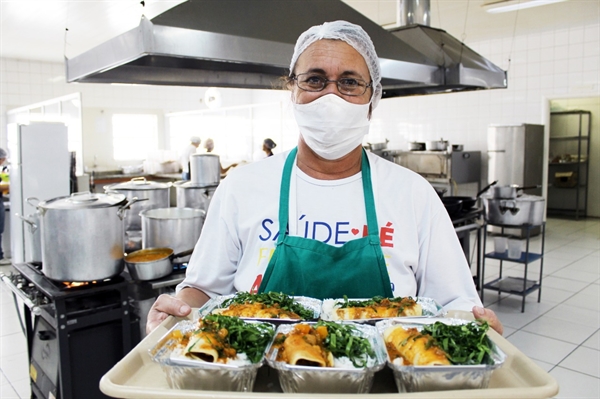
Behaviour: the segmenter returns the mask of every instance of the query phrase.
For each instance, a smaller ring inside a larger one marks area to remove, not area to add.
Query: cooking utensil
[[[387,138],[385,142],[375,143],[367,143],[367,147],[371,150],[373,151],[382,150],[387,148],[387,144],[389,141]]]
[[[497,183],[497,181],[495,181],[490,184],[480,191],[479,191],[475,197],[461,196],[453,196],[443,197],[449,200],[452,199],[462,200],[462,206],[461,210],[469,210],[473,208],[477,202],[478,198],[486,191]]]
[[[194,247],[199,238],[203,225],[206,212],[200,209],[184,208],[158,208],[144,211],[140,214],[142,219],[142,244],[143,248],[149,248],[164,247],[171,248],[176,252],[180,252]],[[190,257],[185,257],[182,262],[188,261]]]
[[[219,184],[221,176],[221,169],[220,158],[217,154],[204,153],[202,154],[192,154],[190,157],[190,181],[195,184],[204,186],[217,185]]]
[[[424,151],[426,148],[426,143],[424,142],[410,142],[409,145],[409,150],[412,151]]]
[[[426,149],[429,151],[444,151],[447,149],[448,145],[448,141],[446,141],[442,139],[434,141],[427,141],[426,144]]]
[[[124,221],[124,227],[125,231],[141,231],[141,220],[139,213],[147,209],[164,208],[169,207],[170,203],[170,191],[171,183],[163,183],[151,181],[147,181],[145,177],[136,177],[127,182],[117,183],[104,186],[105,192],[116,192],[124,195],[129,199],[135,198],[147,200],[131,206],[131,211],[126,214]]]
[[[459,199],[448,197],[442,197],[441,200],[445,207],[448,213],[451,217],[456,215],[460,213],[462,209],[462,203],[463,201]]]
[[[540,188],[541,185],[530,186],[520,187],[517,185],[511,185],[507,186],[497,186],[493,187],[493,197],[497,199],[516,199],[519,195],[519,191],[530,189]]]
[[[217,186],[204,186],[195,184],[190,181],[179,181],[174,183],[176,191],[176,203],[178,208],[188,208],[201,209],[207,211]]]
[[[144,281],[153,280],[169,275],[173,270],[173,260],[190,255],[194,249],[189,249],[185,251],[174,254],[174,251],[170,248],[148,248],[136,251],[125,256],[124,261],[129,273],[134,280]]]
[[[126,210],[139,199],[126,200],[125,195],[116,193],[104,194],[84,192],[70,194],[71,196],[59,197],[39,203],[37,207],[40,213],[42,254],[42,270],[45,276],[53,280],[64,282],[83,282],[107,279],[119,274],[124,270],[123,220]]]
[[[528,195],[524,195],[513,199],[499,199],[482,196],[488,222],[492,224],[513,226],[530,225],[536,226],[542,224],[543,220],[545,205],[544,197]]]

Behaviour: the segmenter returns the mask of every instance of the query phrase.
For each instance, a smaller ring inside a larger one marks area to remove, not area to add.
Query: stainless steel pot
[[[412,151],[424,151],[426,148],[426,143],[424,142],[410,142],[409,145],[409,150]]]
[[[151,181],[147,181],[145,177],[134,178],[127,182],[111,184],[104,187],[105,192],[117,192],[124,195],[130,200],[134,198],[145,201],[136,202],[127,213],[124,220],[124,227],[125,231],[141,231],[141,219],[139,215],[144,210],[169,207],[170,203],[170,193],[171,183],[163,183]]]
[[[221,173],[220,157],[216,154],[204,153],[202,154],[192,154],[190,157],[190,181],[194,184],[207,186],[219,184]]]
[[[16,215],[23,220],[27,225],[26,233],[24,238],[25,242],[25,262],[33,262],[42,263],[41,235],[40,220],[40,214],[38,210],[36,212],[25,217],[18,214]],[[40,201],[34,197],[30,197],[26,199],[29,204],[37,208]]]
[[[174,186],[176,190],[176,203],[178,208],[188,208],[201,209],[207,211],[217,186],[203,186],[184,181],[179,181],[174,183]]]
[[[442,139],[435,141],[427,141],[426,144],[426,149],[429,151],[445,151],[448,147],[448,141],[445,141]]]
[[[524,195],[513,199],[498,199],[487,196],[482,197],[486,213],[487,221],[492,224],[499,225],[519,226],[526,225],[530,225],[537,226],[543,223],[545,205],[545,201],[543,197],[528,195]]]
[[[57,281],[70,282],[77,281],[81,282],[103,280],[120,274],[124,270],[123,229],[123,220],[126,209],[137,199],[128,201],[124,195],[116,193],[101,194],[82,192],[41,202],[38,206],[41,221],[42,271],[49,278]]]
[[[125,264],[131,277],[135,280],[143,281],[154,280],[168,275],[173,272],[173,260],[184,257],[193,253],[193,248],[180,253],[175,254],[171,248],[146,248],[130,253],[125,256]]]
[[[367,143],[367,145],[366,147],[373,151],[383,150],[387,148],[387,145],[389,141],[387,138],[385,142],[375,143]]]
[[[142,223],[142,244],[143,248],[150,248],[165,247],[173,249],[174,252],[182,252],[191,248],[194,248],[202,229],[206,212],[200,209],[184,208],[162,208],[144,211],[141,213]],[[189,256],[181,258],[181,262],[188,262]]]
[[[528,189],[540,188],[540,185],[523,187],[519,187],[518,185],[511,185],[507,186],[496,186],[492,187],[493,198],[500,199],[514,199],[518,197],[520,191]]]

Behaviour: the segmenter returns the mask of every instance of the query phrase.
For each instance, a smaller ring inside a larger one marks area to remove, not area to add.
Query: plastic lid
[[[167,189],[170,187],[170,183],[163,183],[151,181],[147,181],[144,176],[140,178],[134,178],[127,182],[120,183],[116,183],[111,185],[105,186],[105,190],[144,190]]]
[[[199,184],[195,182],[189,181],[185,181],[181,180],[181,181],[174,182],[173,185],[177,187],[189,189],[208,189],[217,188],[219,184],[213,184],[209,185],[203,184]]]
[[[38,206],[47,209],[73,209],[96,208],[103,208],[118,205],[126,201],[126,197],[124,194],[114,193],[103,194],[99,193],[82,192],[80,193],[74,193],[69,196],[55,198],[53,199],[41,202]]]

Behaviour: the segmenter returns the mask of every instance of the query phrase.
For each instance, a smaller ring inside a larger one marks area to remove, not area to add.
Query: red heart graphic
[[[357,235],[359,233],[359,229],[353,228],[351,231],[353,235]]]

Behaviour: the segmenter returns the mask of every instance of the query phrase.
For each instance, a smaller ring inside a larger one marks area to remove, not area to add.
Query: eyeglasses
[[[370,86],[372,88],[372,82],[367,84],[367,82],[358,78],[341,78],[337,80],[329,80],[321,75],[310,73],[302,73],[291,78],[296,81],[297,86],[304,91],[313,92],[320,92],[330,83],[336,83],[338,89],[341,94],[352,96],[360,96],[364,94]]]

